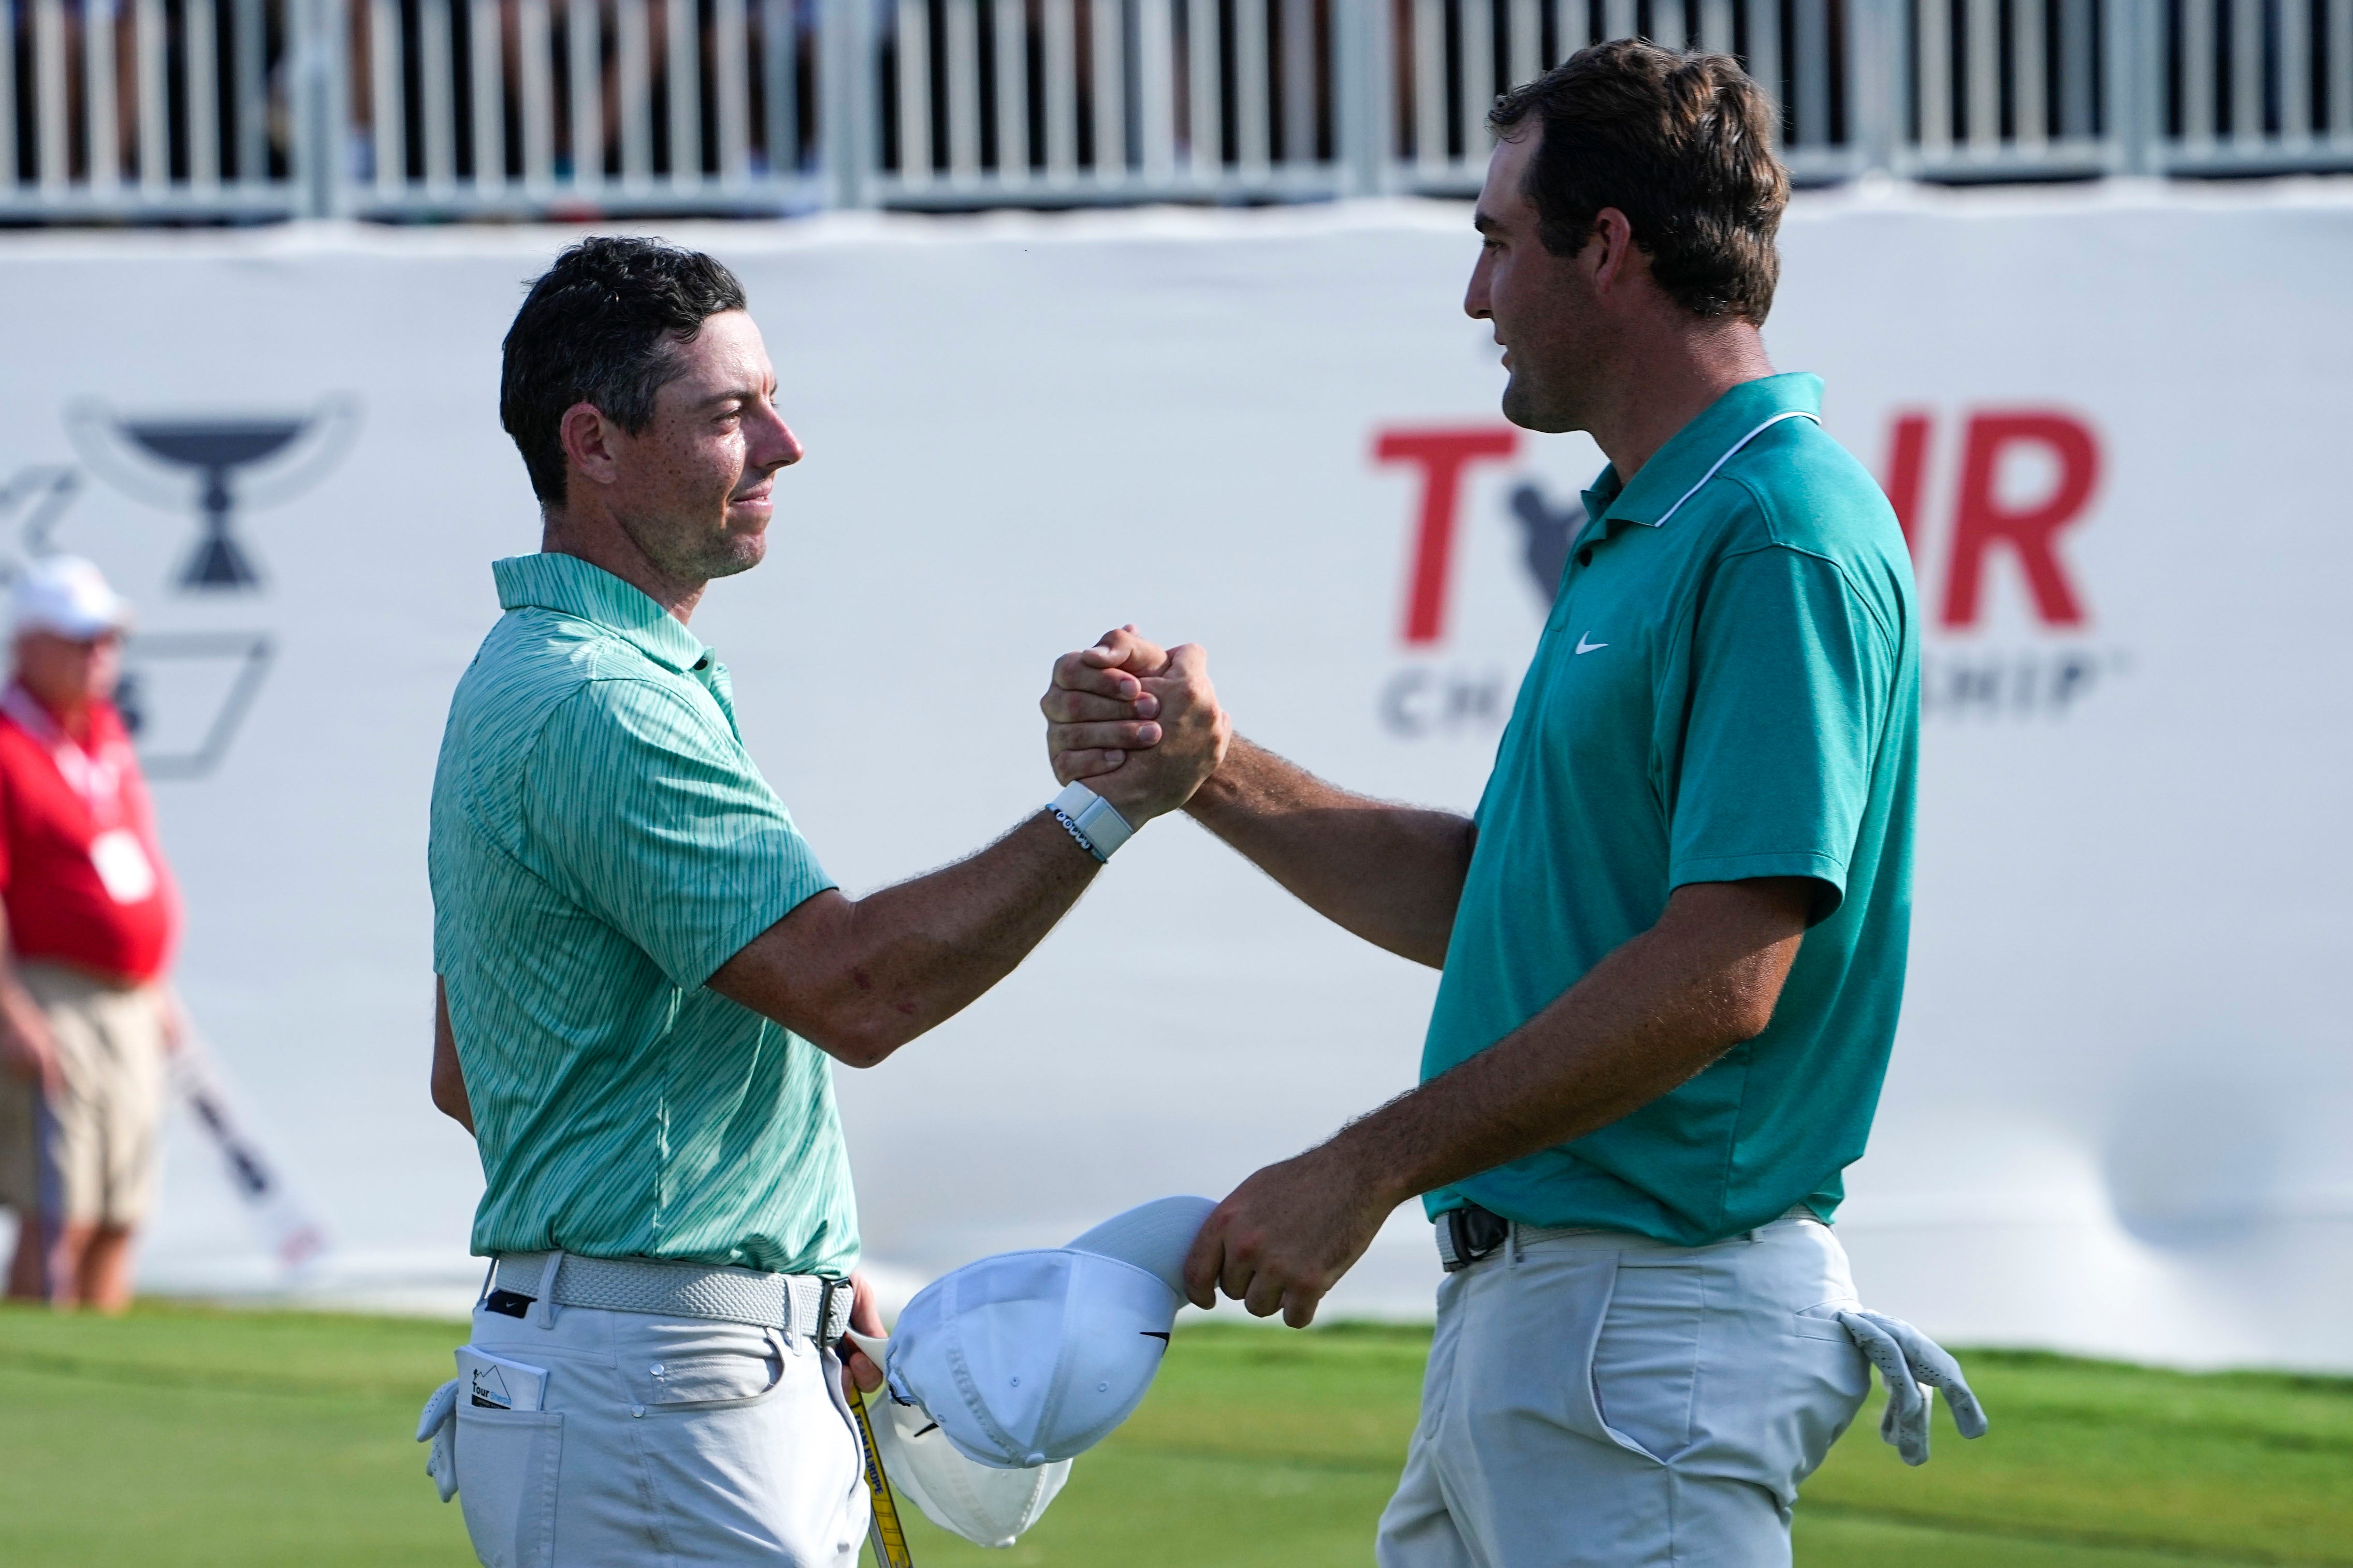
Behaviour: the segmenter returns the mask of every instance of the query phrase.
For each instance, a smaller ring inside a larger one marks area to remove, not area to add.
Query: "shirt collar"
[[[577,557],[554,552],[501,559],[492,563],[501,609],[541,607],[587,621],[621,637],[661,665],[681,674],[700,667],[711,653],[677,617],[633,585]]]
[[[0,694],[0,712],[47,751],[62,780],[84,803],[101,829],[118,825],[124,762],[116,738],[104,728],[104,704],[91,703],[85,739],[78,741],[63,730],[54,718],[20,683],[11,683]]]
[[[1796,414],[1819,417],[1822,383],[1810,373],[1788,373],[1743,383],[1727,390],[1680,430],[1642,466],[1630,483],[1620,486],[1614,466],[1606,468],[1584,496],[1588,513],[1603,528],[1612,522],[1634,522],[1659,527],[1703,479],[1738,445],[1768,421]]]

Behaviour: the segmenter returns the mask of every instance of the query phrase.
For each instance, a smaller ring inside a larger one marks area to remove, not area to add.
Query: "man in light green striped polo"
[[[858,1453],[835,1368],[843,1318],[881,1328],[849,1286],[859,1242],[849,1176],[824,1056],[868,1067],[967,1005],[1012,969],[1071,906],[1132,827],[1180,805],[1222,757],[1229,732],[1197,650],[1182,650],[1167,677],[1136,680],[1138,757],[1092,792],[1077,787],[968,860],[856,901],[841,897],[744,748],[726,670],[688,628],[706,584],[761,562],[776,474],[802,455],[773,402],[776,381],[737,280],[712,258],[641,239],[593,238],[565,253],[532,289],[506,340],[501,411],[543,506],[543,552],[494,564],[503,611],[455,692],[432,795],[429,864],[435,907],[435,1103],[475,1133],[486,1179],[472,1249],[496,1259],[454,1387],[454,1479],[477,1552],[488,1565],[623,1563],[851,1564],[867,1523]]]

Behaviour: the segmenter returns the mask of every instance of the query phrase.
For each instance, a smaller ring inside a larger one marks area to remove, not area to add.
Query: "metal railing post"
[[[817,84],[826,205],[838,208],[858,208],[871,205],[875,155],[877,79],[871,0],[820,0],[820,47]]]
[[[1396,55],[1392,34],[1395,8],[1384,0],[1343,0],[1333,11],[1335,68],[1336,160],[1341,195],[1357,196],[1378,195],[1391,188],[1395,132],[1393,64]]]
[[[1856,172],[1886,174],[1894,171],[1902,137],[1905,71],[1901,68],[1907,39],[1906,0],[1852,0],[1848,16],[1848,139]]]
[[[349,144],[346,133],[349,57],[344,32],[344,8],[339,0],[288,0],[290,24],[294,31],[294,68],[291,84],[293,132],[290,153],[290,178],[296,214],[311,217],[335,217],[347,210],[345,193]]]
[[[2108,56],[2105,63],[2105,138],[2109,145],[2108,163],[2112,173],[2137,175],[2156,174],[2163,167],[2158,146],[2164,133],[2164,56],[2158,19],[2144,0],[2105,0],[2103,31]]]

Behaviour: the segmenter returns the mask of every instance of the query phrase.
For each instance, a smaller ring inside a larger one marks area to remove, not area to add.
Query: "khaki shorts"
[[[164,1081],[165,1016],[160,992],[152,987],[112,987],[70,967],[30,961],[17,965],[23,982],[45,1015],[58,1048],[63,1089],[47,1100],[37,1086],[0,1074],[0,1204],[56,1224],[94,1224],[129,1229],[146,1216],[154,1184]]]

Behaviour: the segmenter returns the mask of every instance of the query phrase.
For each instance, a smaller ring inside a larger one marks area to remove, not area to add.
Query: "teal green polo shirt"
[[[638,590],[576,557],[539,553],[494,563],[502,616],[455,691],[432,793],[428,862],[434,903],[436,969],[444,982],[487,1183],[471,1237],[477,1255],[560,1247],[583,1256],[657,1258],[801,1273],[847,1274],[859,1251],[852,1190],[826,1057],[808,1042],[706,987],[706,979],[748,942],[831,882],[741,743],[725,668],[673,616]]]
[[[1677,434],[1623,487],[1608,468],[1585,497],[1588,513],[1477,811],[1477,837],[1424,1049],[1422,1078],[1434,1078],[1512,1033],[1660,917],[1673,889],[1691,883],[1801,876],[1817,886],[1810,921],[1768,1028],[1680,1087],[1606,1127],[1429,1194],[1432,1216],[1469,1201],[1527,1225],[1613,1227],[1683,1246],[1706,1245],[1804,1205],[1827,1221],[1842,1197],[1841,1171],[1863,1152],[1898,1018],[1906,958],[1916,772],[1918,619],[1909,558],[1894,515],[1869,472],[1818,427],[1819,379],[1784,374],[1734,387]]]

